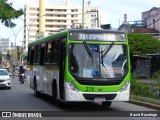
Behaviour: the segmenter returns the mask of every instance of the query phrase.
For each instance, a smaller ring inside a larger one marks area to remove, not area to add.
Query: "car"
[[[6,69],[0,69],[0,87],[4,87],[10,89],[11,89],[11,79],[9,73]]]

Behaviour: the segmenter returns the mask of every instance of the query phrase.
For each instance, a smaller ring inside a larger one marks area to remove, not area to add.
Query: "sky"
[[[124,14],[127,14],[127,20],[130,21],[141,20],[141,13],[149,10],[153,7],[160,7],[160,0],[84,0],[85,5],[87,6],[87,2],[89,1],[91,2],[90,6],[97,7],[99,7],[100,10],[101,24],[111,24],[112,28],[117,28],[120,26],[124,19]],[[17,24],[15,28],[11,28],[3,27],[5,26],[0,23],[0,38],[5,38],[10,39],[10,42],[15,42],[19,45],[21,45],[23,40],[23,17],[21,17],[18,19],[13,21]],[[13,7],[18,10],[19,8],[23,8],[25,4],[37,3],[39,1],[37,0],[9,0],[7,1],[13,3]],[[62,3],[66,1],[67,0],[46,0],[46,3],[51,4]],[[71,0],[80,5],[82,5],[82,0]],[[17,36],[16,38],[15,35],[13,34],[17,34]],[[15,38],[17,39],[16,41]]]

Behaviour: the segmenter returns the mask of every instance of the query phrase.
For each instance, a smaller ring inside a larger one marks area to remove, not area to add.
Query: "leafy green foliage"
[[[159,105],[160,105],[160,100],[158,99],[151,98],[145,97],[134,95],[130,95],[130,98],[133,99],[140,101],[141,101],[154,104]]]
[[[160,82],[160,70],[159,70],[153,74],[152,79],[158,82]]]
[[[149,82],[151,83],[143,83],[137,80],[139,79],[133,74],[132,73],[131,80],[131,94],[134,95],[145,97],[157,99],[159,98],[159,93],[160,95],[159,90],[158,83],[154,81],[157,81],[159,78],[159,73],[157,73],[156,75],[155,73],[156,79],[153,79]]]
[[[27,60],[27,55],[23,55],[23,60]]]
[[[2,23],[5,23],[3,24],[7,27],[10,27],[11,28],[16,26],[16,24],[11,21],[14,19],[16,19],[24,13],[22,9],[18,10],[16,10],[13,8],[11,3],[7,3],[7,0],[0,0],[0,19]]]
[[[2,54],[0,52],[0,64],[2,60]]]
[[[159,40],[153,36],[148,34],[136,33],[130,33],[132,34],[128,34],[128,38],[129,42],[130,50],[134,55],[142,55],[151,54],[160,53],[160,40]]]
[[[17,50],[17,58],[19,62],[20,59],[21,51]]]
[[[6,59],[9,60],[11,59],[11,56],[8,50],[7,52]]]

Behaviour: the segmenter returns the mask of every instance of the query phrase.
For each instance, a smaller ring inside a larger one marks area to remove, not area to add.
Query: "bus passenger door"
[[[39,69],[39,77],[38,81],[37,86],[38,91],[43,91],[44,90],[43,86],[44,87],[43,81],[44,77],[44,59],[45,51],[45,47],[43,46],[41,46],[40,52],[40,56],[39,63],[40,65],[38,69]]]
[[[30,56],[29,57],[30,61],[29,59],[30,71],[29,69],[30,75],[30,88],[32,88],[33,90],[34,86],[33,73],[33,62],[34,54],[34,50],[30,50]]]
[[[64,77],[65,63],[66,50],[65,43],[60,43],[60,50],[59,65],[60,70],[59,73],[59,87],[60,93],[59,91],[60,97],[60,99],[64,100]]]

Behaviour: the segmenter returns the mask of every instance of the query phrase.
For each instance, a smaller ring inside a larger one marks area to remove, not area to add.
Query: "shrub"
[[[133,74],[131,76],[131,94],[134,95],[145,97],[156,98],[156,100],[159,96],[158,97],[159,92],[159,88],[157,86],[157,82],[155,85],[155,80],[154,80],[150,83],[152,84],[144,83],[139,82],[137,77]]]

